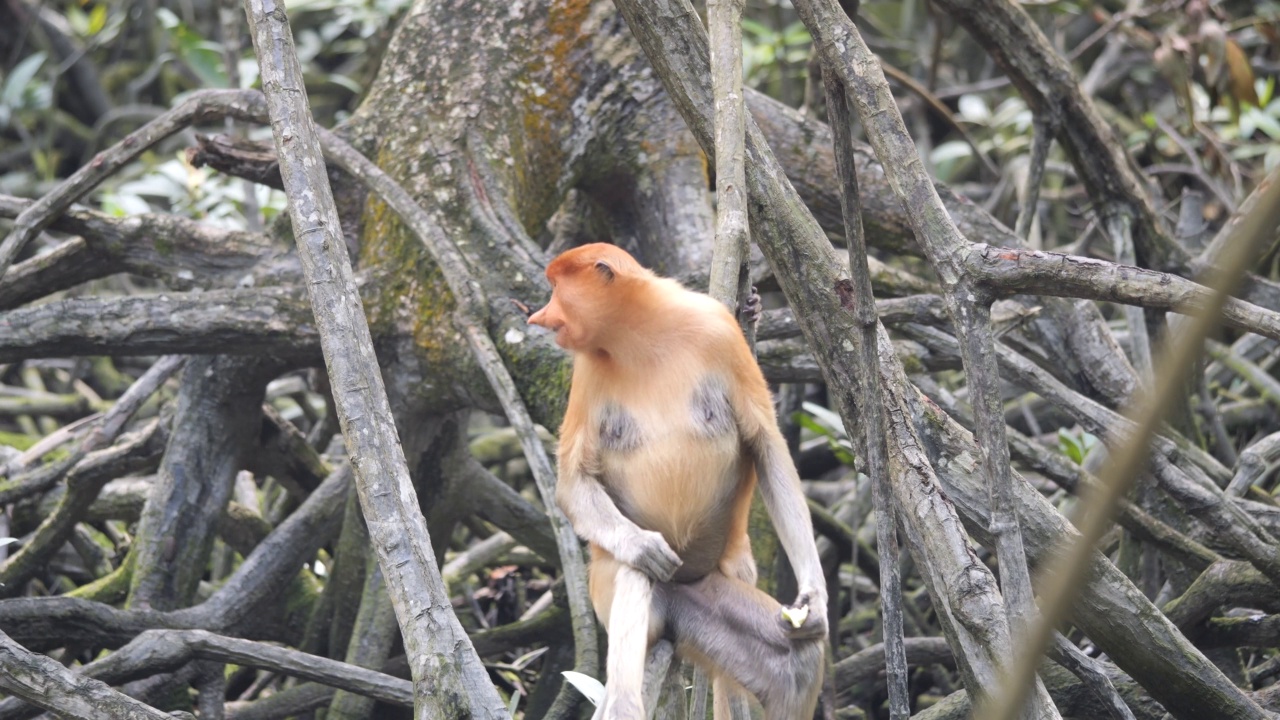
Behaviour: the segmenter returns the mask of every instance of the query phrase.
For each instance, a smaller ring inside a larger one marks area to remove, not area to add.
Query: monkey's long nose
[[[543,326],[545,327],[545,315],[546,309],[545,307],[528,317],[528,324]]]

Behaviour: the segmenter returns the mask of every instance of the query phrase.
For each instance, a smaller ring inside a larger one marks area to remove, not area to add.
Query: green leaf
[[[838,414],[825,407],[808,402],[802,404],[803,410],[793,413],[792,419],[802,427],[827,440],[828,446],[839,462],[849,467],[855,467],[856,452],[846,433],[842,420]]]
[[[1099,441],[1096,436],[1087,432],[1083,432],[1081,438],[1082,444],[1086,455],[1092,451]]]
[[[1066,429],[1060,428],[1057,433],[1059,449],[1062,453],[1078,464],[1082,460],[1081,450],[1077,441]]]
[[[109,193],[103,195],[100,202],[104,212],[117,217],[123,217],[151,212],[152,208],[147,202],[137,195],[118,193]]]
[[[1271,102],[1274,96],[1276,78],[1269,76],[1258,81],[1257,91],[1259,98],[1259,105],[1266,108]]]
[[[92,36],[96,35],[105,27],[107,18],[107,9],[105,4],[99,4],[94,7],[89,16],[87,35]]]
[[[362,92],[362,87],[357,81],[345,75],[338,73],[327,74],[326,79],[330,82],[340,87],[344,88],[357,95]]]
[[[1280,119],[1253,109],[1246,113],[1255,126],[1260,129],[1273,140],[1280,140]]]
[[[796,22],[784,29],[782,35],[783,42],[792,45],[807,45],[812,41],[806,28],[802,22]]]
[[[228,83],[221,48],[216,44],[203,41],[182,51],[183,57],[205,86],[210,87],[227,87]]]
[[[172,30],[182,25],[181,21],[174,12],[165,7],[161,7],[156,10],[155,16],[164,29]]]
[[[830,437],[832,432],[829,428],[819,423],[811,415],[798,411],[792,414],[792,420],[803,428],[812,432],[819,437]]]
[[[1084,431],[1079,436],[1063,428],[1059,428],[1057,435],[1059,443],[1059,450],[1078,465],[1083,464],[1085,458],[1098,442],[1097,437]]]
[[[0,103],[11,108],[21,107],[24,93],[45,61],[46,55],[42,52],[37,52],[18,63],[9,74],[0,93]]]
[[[973,151],[969,144],[958,140],[945,142],[935,147],[930,154],[930,158],[933,164],[941,164],[950,161],[972,157]]]
[[[749,34],[757,38],[772,34],[772,30],[762,23],[746,18],[742,19],[742,28],[744,32],[744,36]]]
[[[78,7],[72,5],[67,8],[64,16],[73,33],[82,37],[86,37],[90,34],[89,29],[90,22],[88,16]]]

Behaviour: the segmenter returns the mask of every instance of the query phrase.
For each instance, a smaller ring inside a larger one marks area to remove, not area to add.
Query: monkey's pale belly
[[[646,448],[631,453],[605,453],[602,457],[603,481],[621,512],[641,528],[661,533],[684,562],[674,578],[678,581],[696,580],[716,568],[723,554],[731,519],[730,509],[744,470],[735,437],[734,442],[700,442],[694,447],[679,447],[682,443],[673,443],[663,452],[645,452]]]

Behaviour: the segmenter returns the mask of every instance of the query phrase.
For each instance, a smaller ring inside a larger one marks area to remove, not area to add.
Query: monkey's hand
[[[800,593],[792,604],[784,607],[778,619],[790,637],[795,640],[825,638],[828,633],[827,608],[827,598],[825,592],[809,590]]]
[[[660,532],[644,530],[638,530],[634,538],[622,544],[621,553],[614,553],[618,560],[639,570],[657,581],[669,581],[682,563],[680,556],[672,549]]]

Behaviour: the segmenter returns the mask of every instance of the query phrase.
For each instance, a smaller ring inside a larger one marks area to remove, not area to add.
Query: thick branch
[[[708,293],[737,313],[741,312],[750,293],[749,258],[750,241],[746,201],[744,157],[745,113],[743,97],[741,23],[743,0],[710,0],[707,5],[711,42],[711,62],[715,121],[716,231]],[[754,347],[753,330],[749,319],[740,317],[748,343]]]
[[[1187,252],[1164,233],[1150,198],[1146,195],[1142,178],[1110,125],[1103,119],[1093,101],[1082,90],[1067,59],[1057,51],[1025,9],[1010,0],[941,0],[940,6],[963,25],[1009,76],[1038,119],[1048,123],[1075,166],[1099,215],[1129,216],[1134,222],[1134,238],[1141,264],[1159,269],[1173,269],[1188,262]]]
[[[314,358],[318,343],[314,322],[298,288],[264,288],[211,291],[197,294],[174,294],[112,298],[76,298],[16,309],[0,314],[0,363],[34,358],[112,354],[121,355],[234,353],[266,355],[295,359]]]
[[[413,706],[412,683],[373,670],[283,647],[219,635],[203,630],[147,630],[114,653],[85,666],[83,675],[113,684],[119,684],[162,672],[172,671],[194,660],[209,660],[265,669],[331,686],[400,706]]]
[[[398,617],[417,692],[415,714],[421,718],[460,713],[482,718],[503,718],[506,710],[450,607],[422,514],[419,510],[377,362],[328,180],[315,124],[306,101],[305,86],[283,7],[263,0],[246,0],[245,6],[260,69],[298,252],[301,257],[338,415],[355,474],[361,502]]]
[[[24,587],[26,582],[64,543],[110,476],[80,474],[68,478],[66,491],[58,505],[42,522],[31,540],[18,552],[0,564],[0,596],[5,596]],[[68,458],[60,462],[69,470],[90,453],[113,441],[133,414],[184,362],[184,357],[168,356],[160,359],[126,391],[93,431],[89,433]]]
[[[851,410],[854,406],[848,395],[856,386],[856,372],[842,344],[857,327],[850,313],[842,308],[835,292],[839,262],[825,237],[794,191],[781,181],[782,171],[749,119],[747,176],[755,238],[773,266],[837,401]],[[1093,575],[1084,585],[1086,610],[1076,618],[1099,644],[1158,699],[1185,718],[1237,716],[1261,717],[1259,708],[1174,630],[1114,566],[1099,558]],[[696,31],[696,15],[687,4],[673,1],[648,3],[655,12],[645,13],[634,0],[616,2],[703,149],[712,152],[705,42]],[[935,407],[911,393],[909,417],[920,419],[920,431],[950,498],[962,504],[969,531],[988,541],[985,492],[973,486],[975,468],[970,461],[977,453],[971,438]],[[1061,516],[1027,485],[1016,484],[1020,516],[1034,531],[1027,553],[1034,558],[1047,557],[1068,529]],[[896,375],[884,379],[886,389],[906,380]],[[936,444],[945,438],[949,444],[941,453]],[[891,360],[882,355],[882,370]]]
[[[1066,254],[1022,249],[975,246],[962,256],[963,265],[975,278],[994,293],[1005,296],[1024,293],[1098,300],[1172,311],[1190,315],[1208,306],[1213,296],[1211,288],[1175,275]],[[1228,298],[1223,306],[1222,321],[1224,325],[1280,340],[1280,313],[1234,298]]]
[[[130,720],[173,720],[173,716],[155,709],[114,690],[101,682],[76,674],[51,658],[30,652],[20,646],[4,633],[0,631],[0,688],[64,718],[79,720],[96,720],[105,716]]]
[[[0,308],[14,307],[90,280],[125,272],[162,281],[173,291],[231,285],[253,272],[258,278],[268,274],[279,283],[297,280],[296,261],[291,261],[263,235],[214,227],[176,215],[146,214],[118,218],[78,207],[68,209],[49,225],[52,230],[78,235],[46,253],[13,266],[0,282]],[[0,217],[15,217],[34,203],[0,194]],[[269,263],[276,268],[272,271],[262,264]]]
[[[891,719],[902,720],[910,716],[907,657],[903,642],[902,592],[899,565],[896,514],[888,459],[887,428],[880,378],[876,334],[879,326],[869,270],[852,136],[852,119],[848,105],[847,88],[829,72],[823,75],[828,114],[833,132],[837,169],[842,185],[841,197],[851,281],[837,287],[842,303],[853,312],[858,322],[858,331],[851,336],[859,365],[865,369],[860,378],[864,383],[857,395],[863,422],[860,427],[860,447],[866,463],[866,471],[873,483],[873,502],[876,512],[877,553],[887,562],[880,562],[880,582],[887,681]]]
[[[925,169],[894,100],[879,63],[861,37],[853,23],[834,0],[798,0],[796,7],[823,58],[826,71],[840,78],[895,191],[907,209],[918,241],[944,285],[944,297],[959,339],[975,423],[980,462],[990,490],[993,530],[1005,608],[1015,639],[1023,637],[1036,611],[1017,516],[1013,508],[1013,482],[1006,437],[990,313],[990,297],[980,292],[959,261],[968,244],[951,219]],[[1033,704],[1035,715],[1052,718],[1058,715],[1042,690]]]

